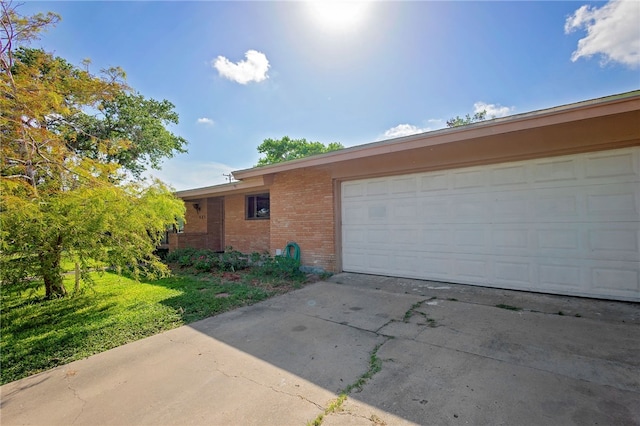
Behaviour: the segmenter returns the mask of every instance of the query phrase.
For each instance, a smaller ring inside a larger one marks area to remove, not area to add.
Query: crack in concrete
[[[230,374],[218,367],[213,370],[218,372],[227,378],[245,380],[261,387],[266,388],[278,393],[292,397],[296,397],[315,406],[319,409],[323,410],[323,406],[307,398],[303,395],[286,392],[280,389],[275,388],[274,386],[259,382],[249,377],[241,375],[234,375]],[[214,354],[208,350],[202,351],[196,344],[189,342],[174,340],[166,336],[164,337],[172,343],[190,346],[194,348],[198,351],[198,355],[206,355],[210,356]],[[219,365],[218,361],[213,357],[213,362],[217,365]]]
[[[215,371],[216,371],[228,378],[235,379],[244,380],[252,383],[264,388],[269,389],[275,392],[292,397],[296,397],[315,406],[319,409],[323,409],[322,405],[317,403],[298,393],[294,393],[286,392],[280,389],[275,388],[274,386],[259,382],[257,380],[241,375],[235,375],[229,374],[221,369],[216,367]]]
[[[65,370],[65,380],[67,383],[67,389],[73,393],[74,398],[82,402],[82,404],[78,413],[71,422],[71,424],[75,424],[79,417],[83,414],[87,401],[81,398],[77,390],[72,386],[70,381],[70,377],[75,376],[76,372],[73,370]]]
[[[347,416],[362,419],[369,421],[373,425],[380,426],[384,426],[388,424],[375,414],[372,414],[368,417],[364,415],[355,413],[348,408],[344,408],[340,411],[337,411],[330,414],[334,414],[338,416]]]
[[[384,341],[376,345],[370,353],[369,363],[369,367],[366,372],[361,375],[357,380],[340,391],[337,399],[328,402],[322,412],[312,421],[307,423],[316,426],[321,425],[325,416],[341,411],[344,403],[353,391],[361,392],[363,388],[375,374],[381,371],[384,360],[377,357],[377,353],[384,344],[393,339],[393,336],[388,337],[382,336],[386,338]],[[377,337],[382,335],[376,333]]]

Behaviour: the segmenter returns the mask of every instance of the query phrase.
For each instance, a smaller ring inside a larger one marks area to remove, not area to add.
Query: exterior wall
[[[302,265],[316,267],[329,271],[336,271],[335,239],[334,222],[334,199],[332,178],[328,172],[308,169],[301,169],[276,174],[270,191],[271,197],[271,234],[270,243],[272,256],[278,248],[282,249],[290,242],[295,242],[300,246]]]
[[[175,233],[169,234],[169,251],[186,247],[220,251],[224,249],[223,220],[224,201],[222,197],[207,198],[185,201],[186,208],[185,217],[186,221],[183,233]],[[194,207],[197,203],[199,210]]]
[[[207,204],[206,199],[199,199],[197,200],[192,200],[185,202],[185,209],[186,207],[185,218],[186,221],[184,229],[185,233],[207,233]],[[195,205],[198,205],[200,211],[196,210]]]
[[[224,202],[225,246],[231,246],[235,250],[245,253],[260,252],[269,251],[270,233],[270,223],[273,219],[273,212],[270,219],[249,220],[245,219],[245,198],[247,194],[239,194],[226,196]],[[273,193],[271,196],[271,205],[273,205]]]

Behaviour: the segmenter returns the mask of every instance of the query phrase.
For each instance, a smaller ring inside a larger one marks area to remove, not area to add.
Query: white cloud
[[[218,56],[212,63],[213,67],[219,72],[219,75],[243,85],[253,81],[260,82],[268,78],[267,73],[270,66],[268,59],[264,54],[255,50],[250,50],[245,53],[246,60],[241,61],[234,63],[222,56]]]
[[[382,139],[388,139],[401,137],[426,132],[432,129],[428,128],[420,128],[414,125],[406,124],[400,124],[396,126],[385,131],[381,138]]]
[[[209,125],[214,125],[214,121],[212,119],[205,117],[201,118],[198,118],[197,121],[198,124]]]
[[[474,113],[479,113],[486,110],[486,118],[488,119],[502,117],[509,115],[514,111],[514,107],[507,107],[494,104],[490,104],[483,102],[479,101],[479,102],[474,103]]]
[[[612,0],[600,8],[585,5],[576,10],[573,15],[569,16],[565,22],[565,33],[568,34],[576,30],[585,29],[587,33],[586,37],[579,40],[577,48],[571,56],[571,60],[575,62],[582,57],[588,58],[598,54],[602,55],[602,65],[612,61],[621,63],[631,67],[636,67],[640,65],[640,2],[633,0],[624,1],[620,0]]]
[[[201,161],[193,161],[189,159],[178,159],[174,158],[166,161],[162,164],[161,170],[151,170],[144,174],[148,177],[153,176],[172,186],[177,191],[204,187],[227,183],[228,179],[223,175],[239,169],[222,163]]]

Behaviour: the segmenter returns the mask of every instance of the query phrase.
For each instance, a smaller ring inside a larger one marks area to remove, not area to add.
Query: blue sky
[[[254,166],[260,156],[255,149],[265,138],[290,137],[352,146],[443,127],[446,119],[484,109],[494,116],[510,115],[640,89],[640,2],[551,2],[368,2],[340,4],[328,8],[317,2],[28,2],[18,10],[23,14],[51,11],[61,14],[63,20],[34,44],[77,64],[90,57],[93,70],[119,65],[126,71],[129,84],[143,95],[173,102],[181,123],[171,130],[189,140],[189,152],[166,161],[161,170],[151,173],[179,190],[224,183],[223,173]]]

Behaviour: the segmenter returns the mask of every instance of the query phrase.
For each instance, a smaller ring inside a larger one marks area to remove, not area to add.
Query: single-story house
[[[222,250],[229,245],[238,251],[280,253],[290,241],[300,245],[302,265],[332,272],[345,271],[560,294],[633,301],[640,301],[640,91],[636,91],[472,124],[362,145],[311,157],[233,172],[235,182],[177,192],[187,205],[185,230],[169,236],[169,249],[192,247]]]

